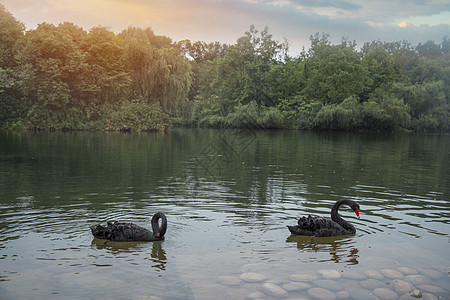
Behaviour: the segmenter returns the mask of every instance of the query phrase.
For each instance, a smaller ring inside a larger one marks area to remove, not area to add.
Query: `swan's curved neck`
[[[161,238],[163,237],[166,231],[167,227],[167,220],[164,214],[162,213],[156,213],[152,218],[151,222],[153,233],[153,235]],[[161,227],[160,227],[158,222],[159,220],[160,219],[162,220]]]
[[[341,205],[344,204],[350,205],[350,201],[345,199],[344,199],[336,202],[333,206],[331,212],[331,218],[332,220],[340,225],[344,228],[349,230],[355,228],[350,223],[346,221],[338,214],[338,210]]]

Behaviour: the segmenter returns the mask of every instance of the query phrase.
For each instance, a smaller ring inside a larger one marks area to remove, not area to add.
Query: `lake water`
[[[424,299],[450,299],[450,136],[446,135],[229,130],[175,129],[168,133],[135,134],[72,132],[64,133],[0,132],[0,299],[248,299],[255,298],[346,299],[414,299],[407,295],[413,289],[420,290]],[[362,218],[358,219],[348,207],[341,207],[340,215],[356,226],[356,235],[328,238],[309,238],[291,235],[285,225],[295,225],[301,215],[328,216],[333,203],[342,197],[359,201]],[[150,218],[157,211],[165,212],[168,220],[166,239],[161,242],[109,242],[93,239],[88,227],[113,220],[132,222],[150,229]]]

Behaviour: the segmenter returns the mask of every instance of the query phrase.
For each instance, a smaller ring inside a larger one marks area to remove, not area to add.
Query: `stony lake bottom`
[[[345,299],[450,299],[450,135],[358,133],[235,130],[174,129],[168,133],[141,134],[73,132],[0,132],[0,299]],[[362,209],[359,220],[348,207],[341,207],[340,215],[356,227],[356,235],[325,238],[291,236],[285,225],[295,225],[301,215],[329,216],[332,204],[343,197],[358,201]],[[163,242],[109,242],[93,238],[88,227],[114,220],[130,222],[149,228],[151,216],[158,211],[164,212],[168,220],[167,233]]]

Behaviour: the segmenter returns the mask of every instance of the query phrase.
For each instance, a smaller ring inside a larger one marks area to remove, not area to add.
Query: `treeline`
[[[295,57],[289,55],[288,44],[275,41],[267,28],[261,31],[252,27],[232,45],[185,40],[176,42],[167,37],[155,35],[151,29],[129,28],[116,35],[104,27],[94,27],[88,32],[70,22],[56,26],[44,23],[33,30],[25,31],[24,25],[0,5],[0,126],[40,129],[155,130],[164,130],[173,125],[215,127],[287,128],[337,130],[383,130],[450,131],[450,40],[445,36],[440,44],[430,41],[414,46],[405,41],[390,43],[376,41],[364,44],[359,50],[355,43],[347,40],[335,45],[331,44],[326,33],[311,36],[311,47]]]

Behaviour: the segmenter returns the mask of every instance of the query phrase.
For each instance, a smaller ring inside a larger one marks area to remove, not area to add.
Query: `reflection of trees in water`
[[[332,261],[336,263],[344,262],[349,264],[354,265],[358,264],[359,250],[355,246],[355,244],[352,238],[347,236],[331,237],[318,237],[300,236],[292,235],[288,237],[286,242],[291,243],[297,243],[297,248],[304,251],[320,253],[330,253],[330,259],[317,260],[320,262]]]
[[[123,253],[141,252],[145,249],[148,242],[118,242],[100,239],[94,238],[90,244],[97,249],[106,249],[111,253],[116,255]],[[149,260],[153,262],[152,267],[158,271],[162,271],[166,270],[167,258],[166,253],[162,247],[162,241],[156,241],[152,243],[152,249]]]

